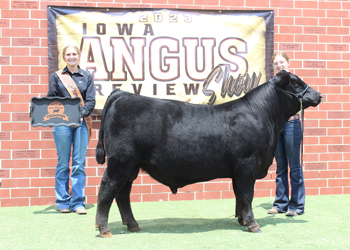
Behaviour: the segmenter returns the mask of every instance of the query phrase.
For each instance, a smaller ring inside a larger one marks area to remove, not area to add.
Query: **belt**
[[[288,121],[290,121],[294,120],[299,119],[299,115],[297,114],[298,115],[291,116]]]

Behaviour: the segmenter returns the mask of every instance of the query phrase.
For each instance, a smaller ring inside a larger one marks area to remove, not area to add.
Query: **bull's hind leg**
[[[249,177],[245,177],[241,175],[238,177],[233,179],[233,184],[234,190],[236,197],[236,215],[240,224],[244,226],[248,226],[249,231],[256,233],[260,233],[262,232],[260,228],[258,223],[255,221],[254,216],[252,209],[252,204],[254,193],[255,178]]]
[[[116,201],[121,215],[122,220],[124,225],[127,225],[129,231],[136,232],[142,231],[141,230],[138,224],[135,219],[132,212],[130,202],[130,193],[132,185],[132,181],[127,181],[126,183],[121,190],[117,193],[116,197]]]
[[[99,229],[101,238],[102,237],[112,237],[108,224],[108,219],[109,211],[115,195],[117,189],[116,186],[115,180],[112,179],[108,177],[107,172],[106,170],[101,181],[100,190],[98,196],[97,207],[96,218],[96,222],[95,226]]]

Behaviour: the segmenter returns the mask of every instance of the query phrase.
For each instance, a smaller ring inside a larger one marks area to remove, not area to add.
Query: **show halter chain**
[[[294,98],[292,96],[296,97],[297,99],[300,103],[300,109],[302,117],[302,131],[301,148],[301,166],[303,166],[303,145],[304,127],[304,111],[302,103],[302,98],[305,93],[309,87],[307,84],[307,87],[301,93],[297,94],[292,93],[279,87],[278,87],[270,81],[267,81],[272,85],[279,91],[285,95],[290,99]]]

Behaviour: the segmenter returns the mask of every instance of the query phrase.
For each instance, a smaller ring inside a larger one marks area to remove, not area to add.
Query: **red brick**
[[[342,142],[342,137],[340,136],[328,136],[326,137],[320,137],[320,144],[341,144]]]
[[[272,181],[257,181],[255,185],[255,189],[272,189],[276,187],[275,180],[270,180]]]
[[[320,195],[331,195],[342,194],[342,188],[321,188],[320,191]]]
[[[32,85],[30,86],[31,92],[31,93],[35,94],[42,93],[47,93],[48,91],[48,85]]]
[[[345,170],[344,169],[343,174],[344,172],[343,177],[348,178],[350,177],[350,170]]]
[[[308,26],[313,25],[317,26],[318,24],[318,19],[316,18],[311,18],[299,17],[301,18],[296,17],[295,20],[295,25],[306,25]]]
[[[147,185],[145,189],[145,193],[168,193],[172,191],[166,186],[162,184],[154,184],[152,185]],[[136,188],[135,191],[132,190],[133,193],[143,193],[142,190],[135,185],[134,186],[133,184],[132,189]],[[142,186],[140,187],[144,187],[146,186]]]
[[[320,127],[342,127],[342,121],[340,120],[321,120],[320,123]]]
[[[2,183],[1,187],[4,188],[12,188],[25,187],[29,187],[29,179],[2,179]]]
[[[12,65],[39,65],[40,63],[39,57],[35,57],[31,56],[32,57],[12,57]]]
[[[2,85],[1,88],[1,92],[2,94],[7,93],[29,93],[29,86],[27,85],[16,85],[10,84],[12,85]]]
[[[258,7],[264,7],[269,6],[269,0],[246,0],[245,2],[245,6]]]
[[[342,160],[342,154],[340,153],[329,153],[325,154],[321,154],[319,160],[322,161],[338,161]]]
[[[308,9],[318,9],[318,6],[317,2],[319,1],[295,1],[295,8]]]
[[[322,26],[341,26],[342,24],[341,20],[343,19],[337,18],[320,18],[319,21],[319,25]]]
[[[150,193],[152,192],[153,193],[158,191],[154,191],[154,187],[153,186],[155,185],[132,185],[132,187],[131,192],[134,193]],[[169,192],[170,190],[168,187],[167,190],[160,190],[160,192]]]
[[[10,189],[0,189],[0,201],[4,198],[10,198]]]
[[[309,195],[319,195],[319,189],[317,188],[307,188],[306,186],[306,191],[305,189],[306,192],[307,197]]]
[[[347,27],[327,27],[327,34],[345,35],[349,35],[349,28]]]
[[[293,7],[293,3],[292,1],[278,0],[272,0],[270,1],[271,7],[286,8],[293,8],[294,6]]]
[[[39,169],[12,169],[11,172],[11,178],[15,178],[32,177],[39,177]]]
[[[101,183],[101,181],[102,177],[87,177],[87,185],[100,185]]]
[[[330,43],[334,44],[341,43],[342,38],[340,37],[342,36],[336,36],[324,35],[320,35],[319,38],[319,42],[322,43]],[[328,51],[328,46],[327,49]],[[334,59],[336,59],[335,57]]]
[[[221,199],[221,192],[219,191],[217,192],[202,192],[196,193],[196,200],[204,200],[217,199]]]
[[[280,29],[280,33],[289,33],[296,34],[300,33],[300,35],[303,31],[302,27],[300,26],[281,26]]]
[[[39,67],[41,66],[39,66],[35,67],[37,66],[32,66],[31,69],[31,74],[36,75],[43,75],[48,74],[48,67],[46,66]]]
[[[284,35],[280,34],[275,34],[275,42],[294,42],[294,35],[282,34]]]
[[[318,70],[310,69],[296,69],[294,73],[300,77],[317,77],[318,75]]]
[[[350,128],[329,128],[328,131],[328,135],[349,135],[350,133]]]
[[[338,187],[350,186],[350,179],[329,179],[328,182],[329,187],[340,186]]]
[[[235,198],[235,195],[233,191],[222,191],[222,192],[221,196],[222,195],[221,199],[231,199]]]
[[[275,17],[275,25],[294,25],[294,18],[292,17]],[[276,35],[280,35],[279,34],[275,34],[275,43],[276,41]],[[292,41],[290,40],[285,40],[288,41]]]
[[[53,187],[49,188],[40,188],[41,196],[41,197],[50,196],[54,197],[55,195],[55,188]]]
[[[29,206],[29,198],[13,198],[11,199],[1,199],[1,207],[12,207],[25,206]]]
[[[317,60],[318,58],[318,52],[295,52],[295,59],[302,59],[313,60],[311,59]],[[305,78],[304,81],[306,81]],[[309,81],[308,84],[310,84]]]
[[[56,148],[55,146],[55,142],[50,140],[48,141],[41,140],[37,141],[32,141],[31,144],[31,148],[34,149],[40,149],[45,148],[47,149],[52,148]]]
[[[205,183],[204,186],[204,190],[207,191],[214,191],[229,190],[230,188],[230,184],[228,183],[221,183],[217,182],[215,183]]]
[[[337,170],[332,171],[328,170],[329,171],[320,171],[320,178],[341,178],[343,177],[342,172],[341,170],[335,171]]]
[[[169,200],[168,195],[170,194],[164,193],[160,194],[144,194],[143,193],[142,198],[144,202],[151,201],[167,201]]]
[[[324,52],[323,52],[319,53],[320,60],[341,60],[341,53]]]
[[[175,194],[169,194],[169,201],[173,201],[188,200],[194,200],[195,194],[193,193],[179,193]]]
[[[51,178],[31,178],[31,187],[50,187],[55,186],[55,178],[53,177]]]
[[[1,10],[1,17],[4,18],[24,18],[28,19],[29,17],[29,11],[27,10],[3,10],[5,9]]]
[[[29,149],[29,142],[27,141],[4,141],[1,143],[2,149]]]
[[[10,121],[11,119],[11,114],[7,113],[0,113],[0,121]],[[4,86],[5,85],[1,86],[4,87]]]
[[[19,73],[20,72],[22,74],[29,74],[29,67],[27,66],[2,66],[2,74],[6,74],[15,75]]]
[[[308,179],[315,179],[319,178],[319,176],[318,171],[304,171],[303,174],[304,174],[304,178],[305,180]]]
[[[20,131],[22,132],[13,131],[12,134],[12,140],[35,140],[40,139],[40,135],[39,132],[33,131],[34,132],[28,131],[24,132]]]
[[[29,104],[6,104],[2,103],[1,106],[2,113],[3,112],[28,112],[29,108]],[[19,126],[25,126],[25,124],[20,123],[16,128]],[[4,129],[1,130],[4,131]]]
[[[303,49],[306,51],[326,51],[326,47],[325,44],[316,44],[312,43],[314,44],[303,44]]]
[[[51,205],[51,206],[55,204],[55,200],[56,200],[55,196],[51,196],[53,197],[36,197],[30,198],[30,205],[33,206],[40,206],[44,205],[48,206]]]
[[[297,17],[301,17],[302,15],[302,10],[300,9],[279,9],[278,12],[278,16],[282,17],[284,16]]]
[[[323,145],[313,145],[307,146],[309,145],[304,145],[305,151],[303,152],[308,153],[326,153],[327,151],[327,146]]]
[[[305,186],[309,188],[312,187],[326,187],[327,185],[327,180],[305,180]]]
[[[211,5],[218,6],[219,4],[219,0],[194,0],[194,4],[197,5]]]
[[[321,72],[320,73],[319,76],[322,77],[341,77],[342,75],[342,74],[341,70],[332,70],[323,69],[319,71]]]
[[[39,190],[38,188],[22,189],[18,189],[16,188],[11,190],[11,196],[12,198],[16,198],[23,197],[23,198],[28,197],[38,197],[39,195]]]
[[[15,19],[11,20],[11,27],[14,28],[39,28],[39,22],[38,20],[22,19]]]
[[[295,42],[318,42],[318,36],[316,35],[308,35],[302,34],[304,35],[296,35],[295,38]]]
[[[87,196],[86,199],[86,203],[89,204],[97,204],[97,200],[98,196]],[[136,202],[136,201],[131,198],[131,202]],[[140,194],[139,196],[141,196]],[[133,195],[132,197],[134,197]]]
[[[304,9],[303,12],[303,16],[306,17],[326,17],[326,11],[324,10],[319,10],[311,9],[313,10]]]
[[[269,190],[255,190],[254,193],[254,197],[271,197],[271,191]]]

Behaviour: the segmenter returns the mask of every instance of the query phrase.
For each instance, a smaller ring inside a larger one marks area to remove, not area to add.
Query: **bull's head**
[[[305,109],[311,106],[315,107],[322,102],[322,95],[309,86],[304,82],[297,76],[291,73],[284,70],[280,70],[274,79],[271,79],[270,83],[276,87],[276,89],[284,94],[290,99],[294,99],[300,101],[300,109]]]

